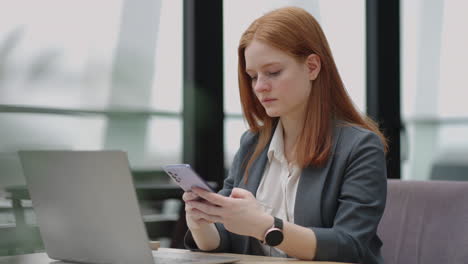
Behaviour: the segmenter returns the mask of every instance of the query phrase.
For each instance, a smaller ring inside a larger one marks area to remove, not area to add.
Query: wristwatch
[[[276,246],[282,243],[283,239],[284,239],[283,230],[283,220],[276,217],[274,217],[274,223],[272,227],[267,230],[264,236],[264,241],[263,239],[262,243],[270,246]]]

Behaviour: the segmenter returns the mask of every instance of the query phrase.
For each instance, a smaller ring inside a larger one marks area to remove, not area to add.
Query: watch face
[[[283,240],[283,232],[279,229],[272,229],[266,236],[265,241],[267,245],[272,246],[276,246],[280,244]]]

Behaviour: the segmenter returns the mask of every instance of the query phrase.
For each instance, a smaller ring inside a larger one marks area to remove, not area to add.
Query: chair
[[[3,202],[10,201],[0,205],[0,255],[7,255],[27,253],[31,253],[37,250],[43,249],[43,245],[39,233],[37,226],[26,225],[27,220],[31,220],[31,215],[32,209],[32,205],[23,205],[21,200],[25,199],[25,192],[15,186],[21,186],[25,184],[20,162],[17,154],[13,152],[0,152],[0,197]]]
[[[420,263],[429,264],[449,263],[454,264],[468,263],[468,182],[444,181],[410,181],[388,180],[388,192],[386,208],[377,232],[383,241],[382,253],[386,264],[406,263],[416,264]]]
[[[23,205],[22,200],[29,200],[29,195],[25,186],[11,186],[4,189],[8,193],[7,198],[11,199],[12,208],[7,208],[9,214],[13,215],[14,223],[0,225],[0,249],[1,247],[0,255],[11,255],[33,253],[36,251],[42,251],[44,247],[39,231],[38,227],[35,223],[35,217],[31,204]]]

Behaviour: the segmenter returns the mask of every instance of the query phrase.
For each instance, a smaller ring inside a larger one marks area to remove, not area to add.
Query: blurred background
[[[181,215],[180,192],[161,171],[161,165],[173,163],[191,163],[202,176],[219,187],[238,147],[240,136],[247,128],[242,116],[237,85],[237,46],[241,34],[254,19],[275,8],[290,5],[302,7],[314,15],[323,27],[345,85],[358,108],[397,133],[391,133],[392,162],[397,164],[391,172],[391,177],[407,180],[468,180],[468,89],[467,85],[468,37],[466,33],[468,2],[461,0],[411,0],[393,1],[394,11],[384,10],[371,0],[238,0],[234,1],[164,0],[132,0],[72,1],[45,0],[41,1],[0,1],[0,255],[17,254],[43,250],[16,151],[30,149],[102,150],[115,149],[127,151],[150,239],[161,239],[165,246],[179,247],[184,225]],[[389,34],[373,23],[372,16],[385,17],[383,25],[393,25],[392,33],[397,38],[388,39]],[[378,85],[388,70],[396,72],[393,86]],[[370,111],[369,105],[379,104],[390,113],[381,114]],[[383,95],[376,102],[368,93]],[[164,196],[152,195],[161,192],[170,193]],[[376,47],[382,51],[372,53]]]

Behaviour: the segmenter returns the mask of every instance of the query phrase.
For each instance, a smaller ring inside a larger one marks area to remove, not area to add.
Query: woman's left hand
[[[261,205],[256,199],[251,192],[240,188],[234,188],[231,193],[230,197],[226,197],[216,193],[209,192],[199,188],[194,188],[192,191],[212,204],[195,201],[188,202],[192,207],[198,209],[200,214],[204,214],[203,218],[213,222],[221,222],[228,231],[241,235],[251,236],[263,241],[263,236],[267,229],[273,225],[273,217],[264,212]]]

